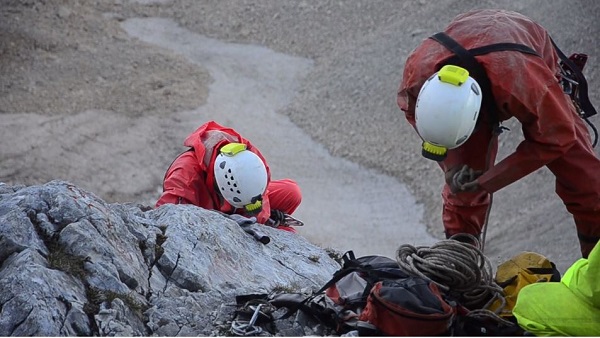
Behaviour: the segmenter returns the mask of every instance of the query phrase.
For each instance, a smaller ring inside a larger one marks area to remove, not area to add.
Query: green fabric
[[[563,283],[574,293],[579,297],[589,302],[593,306],[600,309],[600,245],[596,245],[587,259],[580,259],[571,266],[561,281]]]
[[[522,328],[538,336],[600,336],[600,244],[596,246],[587,259],[579,259],[567,270],[560,282],[536,283],[524,287],[519,293],[513,314]]]

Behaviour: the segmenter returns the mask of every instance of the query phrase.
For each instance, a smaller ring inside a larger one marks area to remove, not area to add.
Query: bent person
[[[214,121],[208,121],[187,137],[183,143],[190,149],[177,156],[166,172],[163,184],[163,193],[156,203],[156,207],[169,203],[176,204],[192,204],[206,209],[217,210],[226,214],[238,214],[248,217],[255,217],[258,223],[268,225],[292,232],[297,231],[286,224],[287,215],[291,215],[301,203],[301,191],[296,182],[290,179],[272,180],[269,167],[260,151],[233,129],[222,126]]]
[[[443,222],[447,238],[460,232],[480,236],[484,224],[491,194],[545,166],[555,175],[555,191],[574,218],[582,256],[586,258],[600,237],[600,160],[594,152],[589,131],[571,97],[563,91],[560,58],[547,31],[529,18],[512,11],[487,9],[470,11],[455,17],[445,29],[422,42],[407,59],[397,97],[398,106],[423,140],[423,155],[437,161],[445,175],[446,183],[443,189]],[[498,148],[497,135],[501,131],[499,123],[514,117],[520,122],[524,138],[512,154],[495,163]]]

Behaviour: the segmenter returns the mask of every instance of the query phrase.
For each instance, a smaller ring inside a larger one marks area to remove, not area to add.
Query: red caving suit
[[[213,169],[215,159],[223,145],[234,142],[246,144],[248,149],[258,155],[265,163],[268,179],[267,189],[263,195],[263,208],[256,216],[258,223],[264,224],[269,219],[271,209],[276,209],[291,215],[301,203],[301,192],[296,182],[290,179],[272,180],[269,167],[260,151],[233,129],[224,127],[213,121],[209,121],[200,127],[186,138],[184,145],[192,148],[177,157],[166,172],[163,185],[163,194],[156,203],[156,208],[166,203],[181,204],[192,204],[210,210],[218,210],[227,214],[237,213],[246,216],[243,209],[236,209],[220,196],[215,188],[216,184]],[[283,229],[294,232],[293,228]]]
[[[443,221],[447,236],[461,232],[480,234],[490,200],[488,193],[493,193],[533,172],[545,165],[556,177],[556,192],[574,218],[583,252],[590,250],[600,237],[600,161],[593,150],[588,129],[577,113],[570,99],[563,91],[559,81],[559,60],[546,30],[530,19],[518,13],[502,10],[474,10],[457,16],[443,31],[467,49],[503,42],[523,44],[535,50],[541,57],[514,51],[492,52],[475,58],[484,67],[491,83],[491,87],[499,112],[499,120],[504,121],[514,117],[521,123],[524,139],[514,152],[496,164],[477,179],[483,190],[471,193],[452,194],[447,184],[443,190]],[[455,54],[433,39],[427,39],[411,53],[406,62],[402,81],[398,91],[397,102],[409,122],[415,127],[415,105],[418,94],[425,81],[444,65],[444,61]],[[476,170],[485,169],[487,148],[492,135],[490,127],[480,124],[467,142],[458,148],[449,150],[447,158],[438,164],[445,171],[463,163]],[[496,160],[497,142],[491,150],[491,161]],[[491,119],[483,107],[480,115],[483,120]]]

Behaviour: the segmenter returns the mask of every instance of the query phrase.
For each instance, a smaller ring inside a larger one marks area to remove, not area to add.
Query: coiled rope
[[[489,260],[480,249],[480,243],[476,237],[466,234],[460,234],[449,239],[439,241],[430,247],[424,246],[415,247],[409,244],[401,245],[396,251],[396,259],[400,267],[405,271],[410,274],[431,280],[442,290],[470,309],[475,308],[479,310],[470,311],[469,316],[496,318],[500,322],[509,325],[513,325],[498,315],[506,305],[503,290],[494,280],[492,266]],[[494,312],[486,310],[496,299],[500,299],[502,305]],[[457,240],[458,236],[465,236],[468,243]]]

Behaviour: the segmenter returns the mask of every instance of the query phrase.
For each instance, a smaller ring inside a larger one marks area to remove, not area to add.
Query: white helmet
[[[247,149],[245,144],[239,143],[229,143],[221,148],[214,162],[214,174],[218,188],[222,196],[233,206],[237,208],[243,208],[250,213],[258,213],[262,208],[262,196],[266,190],[267,182],[267,173],[265,165],[259,156]]]
[[[448,150],[455,148],[463,144],[470,136],[475,128],[482,101],[482,92],[478,83],[471,77],[466,69],[453,65],[446,65],[428,79],[421,88],[417,99],[415,113],[417,131],[423,140],[423,156],[438,161],[444,160]]]

